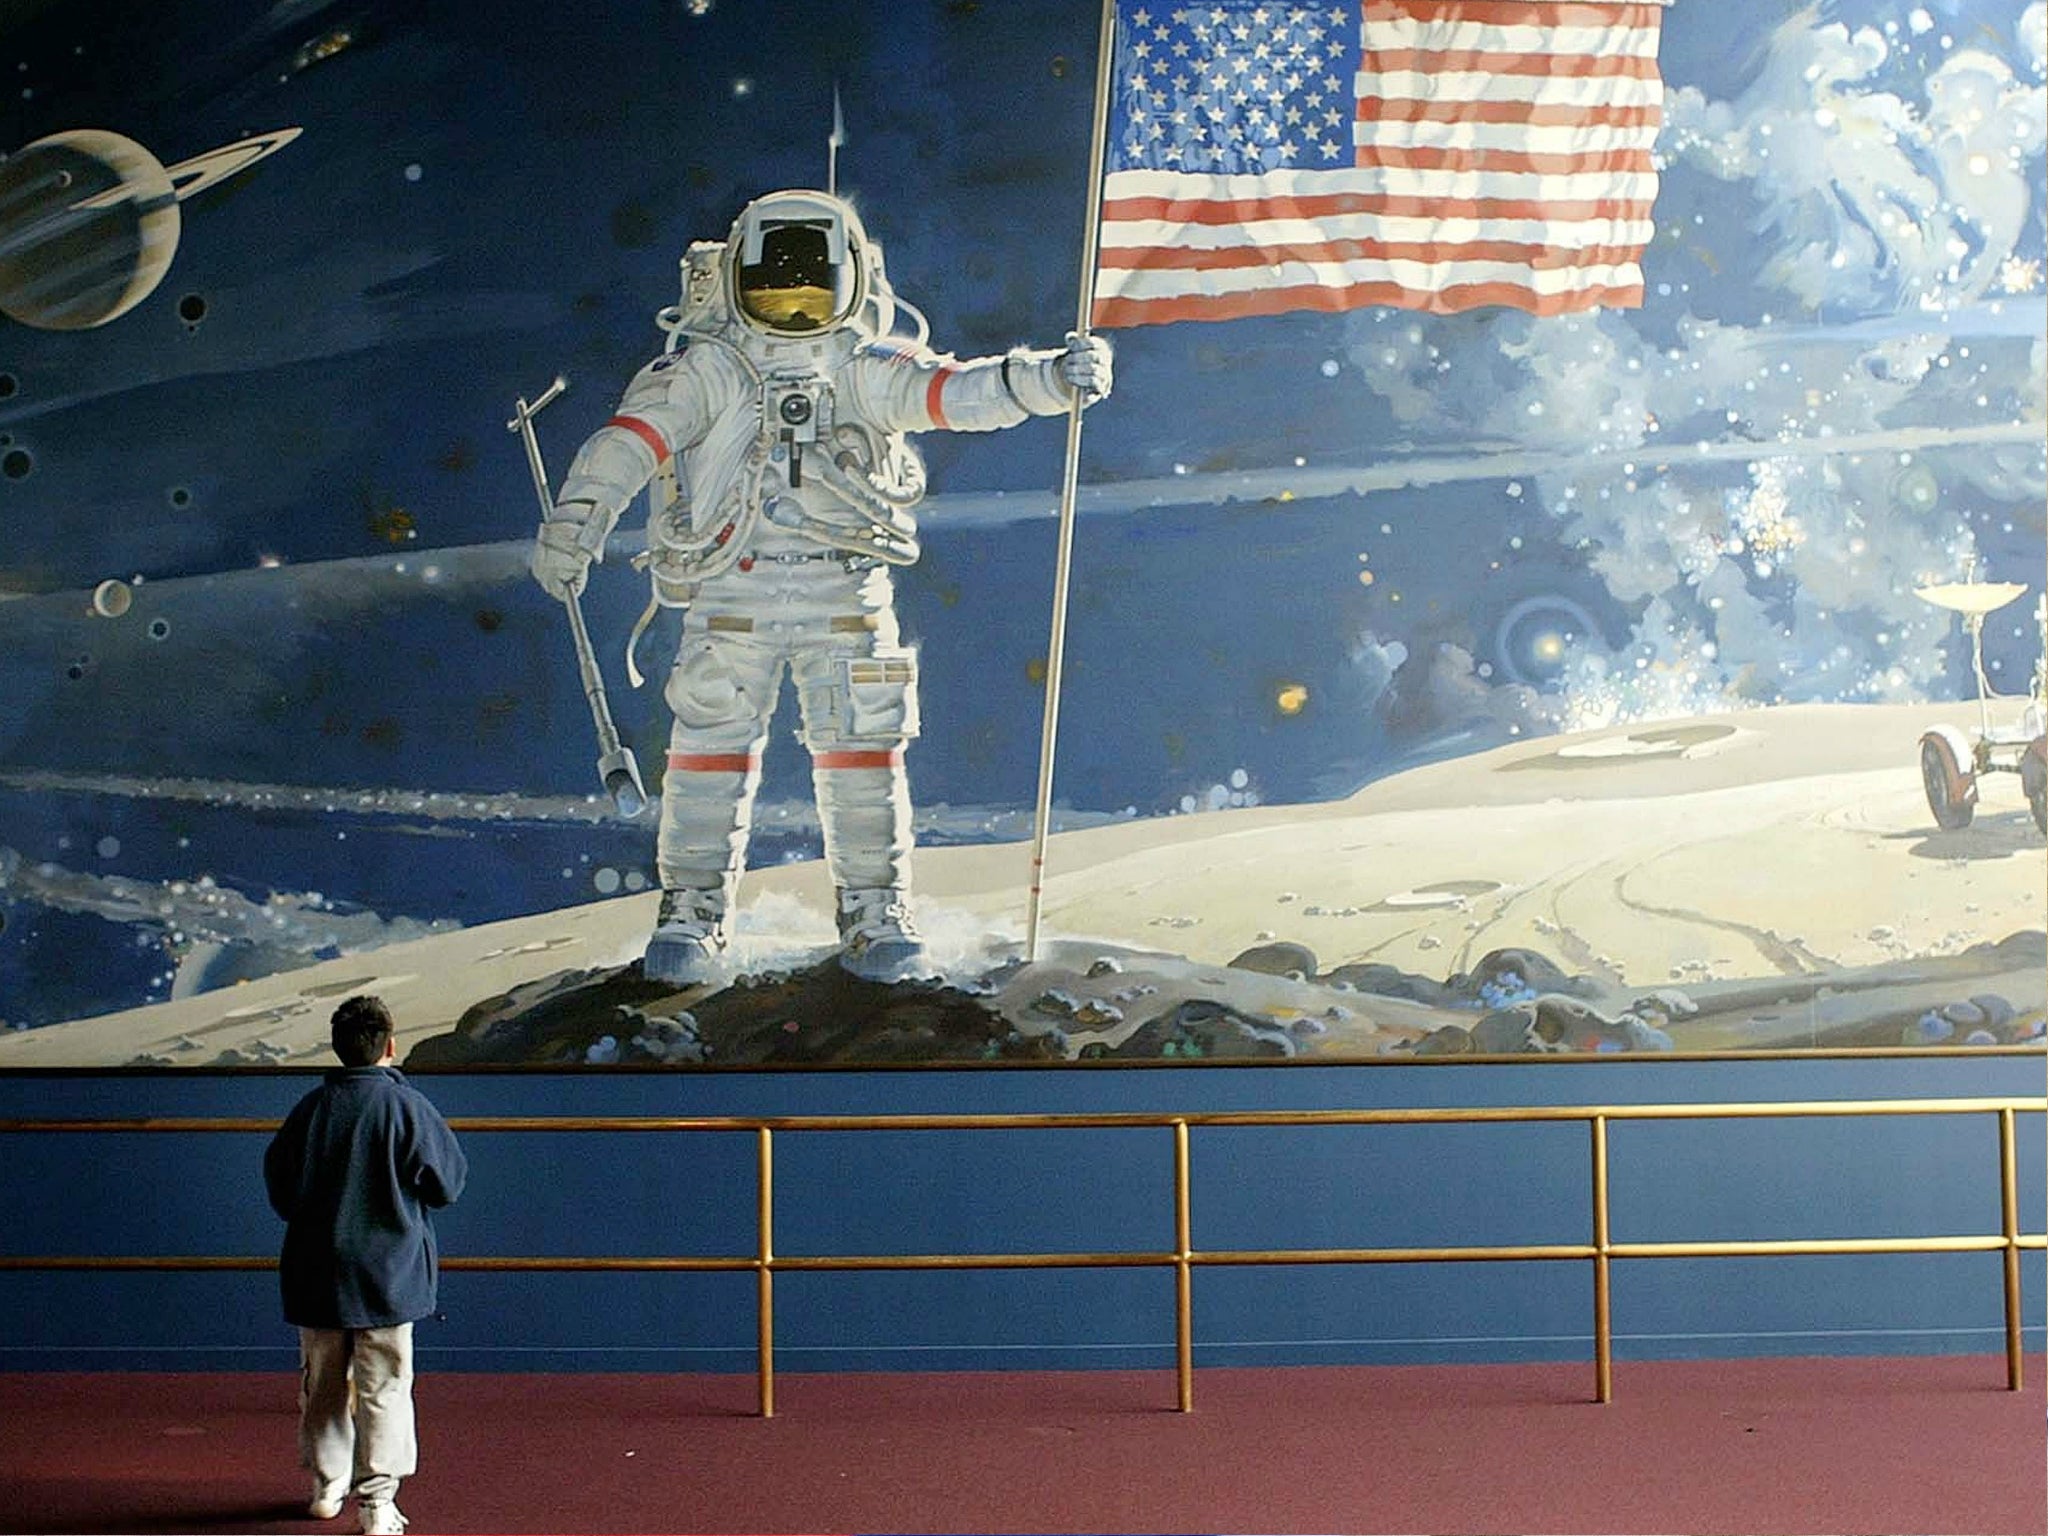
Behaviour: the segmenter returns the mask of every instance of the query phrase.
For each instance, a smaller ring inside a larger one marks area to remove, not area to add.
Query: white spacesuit
[[[904,433],[995,430],[1107,395],[1112,384],[1109,347],[1097,337],[1070,336],[1065,350],[1024,350],[962,361],[927,348],[923,317],[891,292],[878,249],[847,202],[816,191],[778,191],[748,205],[723,243],[695,242],[683,260],[684,301],[659,317],[670,344],[629,383],[616,414],[581,446],[531,557],[534,577],[555,596],[576,594],[633,496],[650,487],[647,556],[657,602],[686,609],[681,647],[664,693],[674,715],[656,857],[664,898],[643,965],[648,976],[686,984],[710,976],[726,943],[729,910],[744,857],[763,753],[785,666],[795,681],[830,873],[837,889],[842,965],[869,979],[893,979],[919,970],[924,952],[909,908],[911,816],[903,753],[918,731],[916,652],[900,640],[889,568],[919,558],[914,507],[925,491],[924,466]],[[916,319],[915,336],[894,335],[899,310]]]

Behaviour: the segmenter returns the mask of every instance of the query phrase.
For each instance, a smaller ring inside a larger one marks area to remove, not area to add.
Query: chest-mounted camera
[[[792,489],[801,485],[803,449],[820,441],[822,433],[829,427],[830,393],[829,384],[819,378],[771,379],[764,382],[762,405],[764,423],[775,433],[788,458],[788,480]]]

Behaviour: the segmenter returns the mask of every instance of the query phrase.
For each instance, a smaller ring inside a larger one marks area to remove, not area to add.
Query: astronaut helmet
[[[778,338],[815,336],[847,324],[870,296],[870,243],[855,209],[837,196],[809,190],[784,190],[757,198],[739,214],[727,243],[731,295],[737,311],[751,327]]]

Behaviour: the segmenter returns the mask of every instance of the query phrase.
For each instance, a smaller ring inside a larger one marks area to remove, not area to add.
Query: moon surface
[[[1992,783],[1972,828],[1941,832],[1923,798],[1913,746],[1929,723],[1971,721],[1974,708],[1920,705],[1794,706],[1538,739],[1393,775],[1341,801],[1159,818],[1053,836],[1044,910],[1051,935],[1167,950],[1210,968],[1274,935],[1307,945],[1324,965],[1375,961],[1436,978],[1467,969],[1488,950],[1523,947],[1637,990],[1721,983],[1809,985],[1837,970],[1904,960],[1957,966],[1972,945],[2044,928],[2041,840],[2015,782]],[[453,1026],[472,1004],[576,970],[624,964],[643,948],[659,895],[648,891],[401,942],[122,1013],[0,1034],[0,1066],[205,1065],[218,1059],[324,1064],[328,1013],[350,991],[382,992],[399,1016],[401,1051]],[[916,856],[921,921],[938,957],[978,966],[1020,932],[1028,850],[1019,843],[921,848]],[[814,960],[833,946],[830,876],[816,862],[751,870],[743,883],[735,957],[749,971]],[[1674,1024],[1680,1050],[1805,1044],[1797,1008],[1777,1035]],[[2038,969],[1975,990],[2005,990],[2023,1013],[2043,1007]],[[1314,1052],[1335,1061],[1372,1046],[1333,1024]]]

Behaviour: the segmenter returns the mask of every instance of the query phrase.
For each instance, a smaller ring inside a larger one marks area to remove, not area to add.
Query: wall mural
[[[2048,993],[2044,720],[2044,5],[2041,0],[1118,4],[1102,90],[1094,6],[727,0],[419,7],[383,0],[26,0],[0,23],[0,867],[0,1067],[320,1064],[336,999],[383,993],[414,1066],[1414,1059],[1447,1055],[2041,1044]]]

